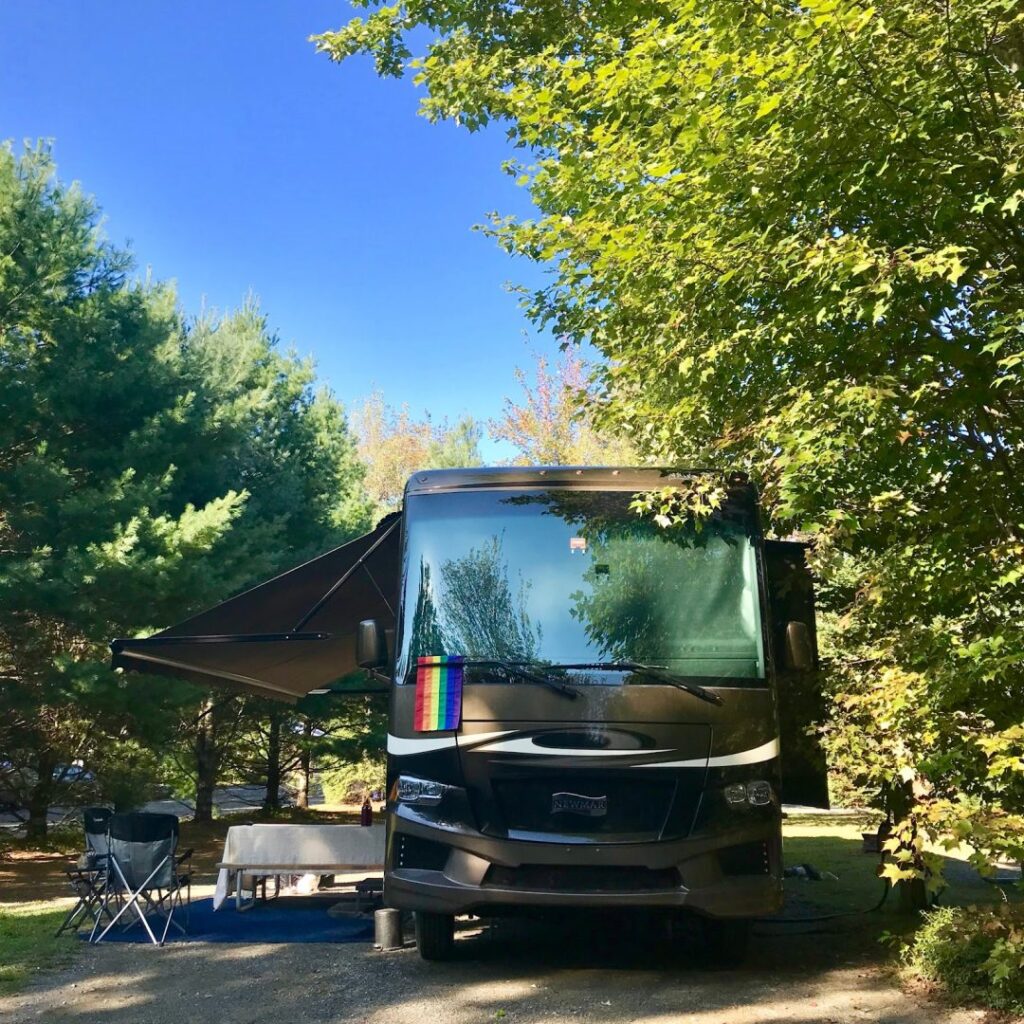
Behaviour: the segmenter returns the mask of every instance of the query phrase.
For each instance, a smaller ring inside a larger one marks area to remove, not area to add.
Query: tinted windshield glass
[[[754,679],[764,675],[755,555],[745,517],[717,517],[698,531],[691,527],[663,528],[629,510],[630,492],[552,491],[484,491],[410,496],[407,507],[405,581],[402,634],[396,669],[403,680],[418,656],[439,654],[545,664],[633,661],[661,665],[688,677]]]

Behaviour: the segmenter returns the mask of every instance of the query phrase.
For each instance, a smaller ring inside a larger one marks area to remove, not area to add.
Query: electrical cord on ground
[[[804,917],[774,918],[760,918],[755,921],[755,925],[793,925],[818,923],[845,918],[855,917],[875,912],[881,909],[887,899],[892,886],[888,880],[884,880],[882,894],[880,898],[873,906],[856,910]]]

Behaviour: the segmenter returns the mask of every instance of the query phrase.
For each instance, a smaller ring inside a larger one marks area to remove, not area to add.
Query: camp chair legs
[[[96,895],[80,895],[77,902],[67,914],[56,932],[54,937],[59,937],[65,930],[73,928],[77,930],[78,925],[87,915],[95,922],[95,910],[100,898]]]
[[[57,938],[66,930],[78,927],[82,920],[89,917],[94,923],[102,906],[102,894],[98,889],[94,881],[81,876],[80,872],[67,872],[70,883],[78,898],[76,903],[67,914],[55,934]]]
[[[73,869],[65,872],[71,887],[77,897],[77,902],[69,911],[55,934],[57,938],[67,930],[76,930],[87,917],[94,924],[105,915],[109,917],[113,914],[104,904],[105,872],[92,869]],[[115,900],[120,904],[120,897],[115,894]]]
[[[164,936],[165,940],[169,928],[172,924],[182,935],[186,934],[191,900],[190,880],[186,885],[169,890],[156,890],[141,893],[141,897],[145,902],[148,910],[165,921]],[[176,910],[180,910],[185,916],[186,927],[172,918]],[[182,888],[186,889],[188,895],[186,899],[182,899]]]
[[[182,896],[182,888],[187,888],[190,904],[190,877],[184,885],[179,881],[169,889],[148,888],[153,879],[166,870],[167,857],[160,861],[136,891],[132,892],[116,857],[111,857],[111,865],[119,883],[127,893],[127,899],[103,930],[97,935],[102,914],[97,917],[90,938],[90,942],[100,942],[128,910],[133,909],[153,945],[164,945],[172,923],[183,935],[186,929],[174,919],[175,909],[181,909],[188,915]],[[163,920],[162,934],[158,939],[147,917],[147,910],[155,917]],[[101,910],[107,910],[106,899]]]

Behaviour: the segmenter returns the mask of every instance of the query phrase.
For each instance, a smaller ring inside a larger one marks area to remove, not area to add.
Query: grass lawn
[[[862,853],[861,832],[878,827],[866,819],[850,816],[792,815],[783,822],[783,848],[784,862],[787,867],[808,863],[820,872],[829,872],[837,876],[836,880],[826,879],[819,881],[791,878],[784,882],[787,903],[801,906],[809,914],[841,913],[869,908],[877,902],[883,891],[882,883],[875,874],[879,860],[879,855]]]
[[[807,863],[822,872],[827,871],[837,876],[837,880],[812,881],[795,878],[785,880],[786,901],[810,914],[841,913],[868,909],[876,904],[883,892],[882,882],[876,876],[880,855],[862,852],[861,832],[876,830],[878,816],[793,814],[784,821],[784,862],[787,867]],[[999,902],[1000,891],[983,881],[962,859],[943,856],[946,887],[940,895],[940,903],[965,905]],[[898,901],[891,894],[882,911],[882,918],[896,914]]]
[[[0,904],[0,994],[10,994],[23,986],[35,972],[59,966],[67,962],[83,944],[71,933],[65,932],[59,939],[53,936],[71,905],[71,900],[51,900],[13,904]]]

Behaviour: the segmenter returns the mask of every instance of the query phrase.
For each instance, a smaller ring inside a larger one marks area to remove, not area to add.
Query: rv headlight
[[[748,803],[752,806],[764,806],[772,803],[773,793],[771,785],[768,781],[762,780],[756,780],[747,783],[746,788],[746,796]]]
[[[451,788],[441,783],[410,776],[400,776],[397,785],[397,795],[398,801],[409,805],[426,806],[434,806],[440,803],[445,791]]]
[[[737,808],[745,806],[765,806],[771,804],[773,797],[773,792],[770,782],[763,780],[756,780],[745,783],[734,783],[724,787],[723,792],[726,801],[730,807]]]
[[[747,804],[747,790],[745,785],[741,783],[729,784],[724,789],[724,795],[727,802],[730,806],[737,807]]]

